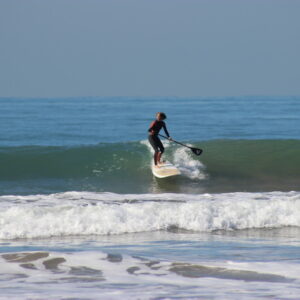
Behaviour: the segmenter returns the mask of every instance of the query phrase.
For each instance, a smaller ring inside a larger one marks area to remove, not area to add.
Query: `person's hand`
[[[172,138],[170,137],[167,138],[169,139],[167,140],[172,141]]]

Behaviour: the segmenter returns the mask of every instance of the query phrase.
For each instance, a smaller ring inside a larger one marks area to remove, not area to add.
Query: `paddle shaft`
[[[172,139],[171,141],[172,141],[178,144],[188,148],[192,149],[192,147],[186,145],[180,142],[176,141]],[[158,135],[166,139],[167,139],[169,138],[163,135],[159,134]]]

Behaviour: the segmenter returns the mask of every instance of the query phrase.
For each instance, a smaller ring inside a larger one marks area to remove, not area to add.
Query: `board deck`
[[[155,177],[160,178],[164,178],[172,176],[180,175],[180,173],[179,169],[174,166],[174,165],[167,161],[166,163],[160,166],[160,168],[155,168],[153,164],[152,167],[152,172]]]

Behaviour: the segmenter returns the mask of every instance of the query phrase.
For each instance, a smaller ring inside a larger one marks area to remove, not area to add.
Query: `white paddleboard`
[[[155,177],[160,178],[164,178],[172,176],[180,175],[180,171],[174,165],[167,161],[168,162],[166,162],[158,168],[155,167],[153,163],[152,168],[152,172]]]

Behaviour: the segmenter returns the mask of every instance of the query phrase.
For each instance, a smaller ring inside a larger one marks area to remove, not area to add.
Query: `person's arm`
[[[163,123],[163,127],[164,131],[168,138],[170,138],[170,136],[166,127],[165,123]]]

